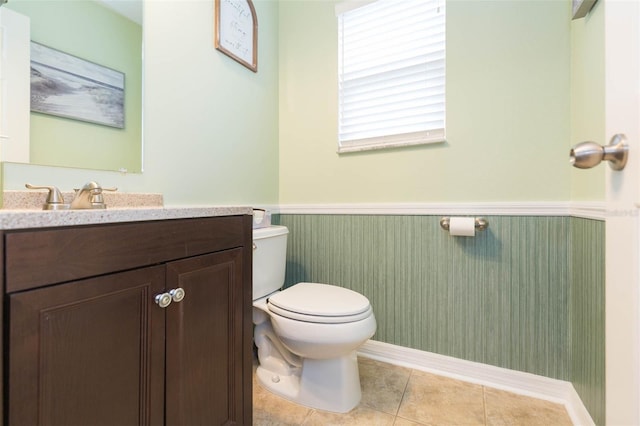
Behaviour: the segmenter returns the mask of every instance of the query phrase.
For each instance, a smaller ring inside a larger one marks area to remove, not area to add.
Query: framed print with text
[[[215,0],[215,45],[216,49],[227,55],[254,72],[257,72],[257,34],[258,26],[256,13],[252,0]]]

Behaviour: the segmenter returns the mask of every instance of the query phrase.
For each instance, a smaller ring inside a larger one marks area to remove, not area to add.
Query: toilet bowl
[[[354,291],[333,285],[303,282],[283,290],[278,290],[284,282],[287,228],[279,226],[254,230],[254,299],[253,320],[255,325],[254,341],[258,349],[259,364],[256,374],[259,383],[270,391],[292,401],[309,407],[340,413],[347,412],[357,406],[361,398],[356,349],[374,335],[376,328],[376,321],[370,304],[366,297]]]

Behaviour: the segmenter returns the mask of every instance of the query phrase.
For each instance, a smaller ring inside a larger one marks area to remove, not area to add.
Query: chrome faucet
[[[96,182],[92,181],[87,183],[80,189],[75,189],[75,196],[71,203],[70,208],[73,209],[82,209],[105,208],[104,202],[100,203],[93,202],[97,197],[102,198],[102,187]],[[101,206],[97,205],[101,203]]]

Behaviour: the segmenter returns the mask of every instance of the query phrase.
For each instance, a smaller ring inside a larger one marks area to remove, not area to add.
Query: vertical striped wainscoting
[[[604,266],[605,252],[605,221],[571,218],[572,268],[570,291],[571,381],[595,423],[599,425],[605,424],[605,286],[605,270]]]
[[[320,215],[283,214],[274,216],[274,221],[290,229],[286,285],[307,281],[331,283],[356,290],[370,299],[378,322],[378,328],[374,340],[559,379],[570,380],[569,297],[572,218],[566,217],[538,216],[488,216],[489,228],[475,237],[452,237],[439,226],[439,216],[379,215]]]

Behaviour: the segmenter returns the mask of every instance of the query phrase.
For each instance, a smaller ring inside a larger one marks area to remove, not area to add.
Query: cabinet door
[[[164,285],[164,266],[157,266],[13,294],[9,296],[9,410],[9,425],[159,425],[163,424],[164,352],[164,311],[153,302],[155,294],[162,292]]]
[[[242,421],[242,361],[242,314],[243,310],[242,293],[242,249],[234,249],[174,262],[167,264],[167,290],[179,287],[185,289],[185,298],[180,302],[171,304],[166,311],[166,425],[197,425],[250,424],[251,420]]]

